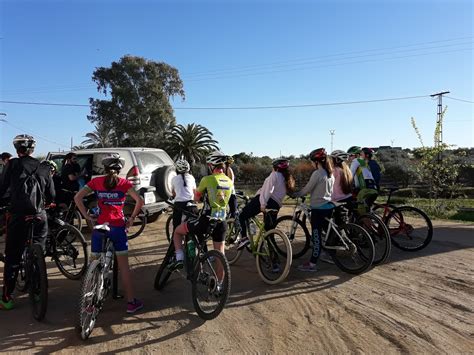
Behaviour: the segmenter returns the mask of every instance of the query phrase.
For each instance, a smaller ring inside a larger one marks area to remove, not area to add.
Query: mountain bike
[[[26,215],[25,220],[27,231],[27,239],[25,243],[25,248],[22,254],[18,271],[17,286],[22,292],[28,292],[32,308],[33,317],[39,321],[43,320],[47,311],[48,301],[48,282],[46,265],[43,250],[40,244],[34,243],[34,230],[35,224],[42,220],[37,215]],[[6,211],[7,207],[0,207],[0,212]]]
[[[244,248],[256,258],[256,267],[259,275],[266,284],[277,284],[285,280],[290,270],[292,259],[292,246],[287,236],[281,231],[275,228],[267,230],[265,228],[265,221],[270,225],[274,225],[273,218],[279,211],[269,209],[264,212],[264,221],[261,220],[256,217],[250,218],[247,223],[247,233],[250,243]],[[239,223],[236,223],[237,220],[231,218],[227,220],[228,226],[228,231],[226,237],[226,254],[231,265],[237,262],[242,254],[244,249],[239,250],[238,248],[241,238],[240,234],[241,228]]]
[[[202,319],[209,320],[216,318],[222,311],[226,303],[230,293],[231,281],[230,266],[225,256],[220,252],[216,250],[207,250],[207,242],[217,224],[222,222],[218,219],[209,217],[209,227],[206,233],[201,237],[188,233],[184,242],[184,251],[185,255],[184,270],[187,279],[191,281],[192,287],[192,298],[194,307],[197,313]],[[175,250],[174,243],[171,242],[155,277],[154,286],[156,290],[163,290],[171,275],[177,270],[173,267],[173,263],[175,256]]]
[[[116,281],[117,270],[114,247],[112,242],[109,237],[110,227],[106,224],[101,225],[96,225],[93,229],[103,235],[102,240],[102,250],[99,258],[92,261],[88,267],[84,278],[83,276],[78,306],[76,325],[76,329],[83,340],[85,340],[89,337],[93,330],[98,316],[103,307],[104,303],[112,288],[114,298],[122,298],[117,295]]]
[[[387,226],[393,245],[398,248],[405,251],[417,251],[426,247],[431,241],[433,234],[433,226],[429,217],[421,210],[411,206],[394,206],[391,202],[391,195],[399,188],[389,188],[389,195],[386,203],[374,203],[372,207],[372,211],[379,215]]]
[[[174,204],[174,202],[169,201],[165,201],[171,206],[166,210],[170,213],[166,221],[165,226],[165,231],[168,242],[171,242],[173,234],[174,229],[173,222],[173,212],[175,208],[179,208]],[[192,207],[197,209],[197,204],[194,202],[191,201],[187,202],[186,207],[188,208]],[[183,213],[181,221],[183,222],[187,220],[190,216],[185,213]],[[179,209],[182,211],[185,209],[181,208]]]
[[[57,208],[47,208],[48,222],[48,233],[46,241],[45,256],[50,257],[54,260],[60,272],[65,276],[70,279],[76,280],[80,279],[87,269],[88,261],[88,251],[87,244],[83,235],[78,229],[62,220],[63,212]]]

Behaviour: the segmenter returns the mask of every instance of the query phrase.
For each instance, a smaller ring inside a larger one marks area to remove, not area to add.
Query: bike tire
[[[239,259],[243,253],[243,249],[239,250],[237,248],[239,244],[240,240],[240,230],[236,227],[234,218],[230,218],[226,220],[228,228],[227,230],[225,242],[225,255],[228,261],[229,265],[235,264]]]
[[[99,300],[100,295],[96,294],[99,288],[101,273],[99,260],[93,260],[89,266],[85,275],[82,280],[80,295],[77,306],[76,321],[76,330],[83,341],[84,340],[88,339],[93,330],[99,313],[101,308],[101,300]]]
[[[27,272],[28,281],[29,297],[32,305],[33,317],[38,321],[43,320],[46,314],[48,305],[48,283],[45,259],[42,248],[39,244],[34,244],[29,248],[28,273]]]
[[[175,251],[174,244],[170,243],[166,254],[161,264],[155,277],[154,284],[154,288],[157,290],[162,290],[171,275],[173,271],[168,268],[171,259],[174,255]]]
[[[343,232],[351,242],[353,249],[349,250],[341,250],[327,249],[335,264],[343,271],[352,274],[360,274],[370,268],[374,259],[374,246],[371,238],[365,229],[356,224],[348,223],[343,226],[339,227],[341,235]],[[328,240],[337,240],[340,239],[336,236],[332,239],[330,235]],[[350,261],[350,258],[356,265],[354,266],[345,261]],[[332,230],[331,233],[335,233]]]
[[[216,250],[210,250],[202,255],[199,259],[194,270],[192,280],[192,296],[194,307],[199,317],[205,320],[210,320],[216,318],[224,308],[230,294],[231,282],[231,275],[230,266],[225,256],[220,252]],[[221,267],[224,275],[220,284],[220,290],[216,270],[219,266]],[[201,293],[205,294],[204,301],[206,302],[201,302]],[[210,302],[216,298],[217,302]],[[206,305],[213,303],[210,307]],[[203,293],[200,289],[204,289]]]
[[[394,209],[387,217],[386,224],[388,228],[393,245],[398,248],[405,251],[417,251],[423,249],[431,242],[433,234],[433,226],[429,217],[420,209],[410,206],[401,206]]]
[[[281,231],[277,229],[272,229],[266,232],[259,241],[257,248],[256,263],[258,273],[264,282],[271,285],[278,284],[285,280],[290,270],[292,259],[292,255],[291,244],[287,236]],[[286,249],[285,254],[278,252],[277,247],[282,250]],[[283,264],[279,259],[284,258]]]
[[[169,243],[171,243],[173,232],[173,214],[170,214],[166,221],[165,228],[166,236]]]
[[[76,227],[66,224],[60,228],[56,234],[53,246],[53,258],[60,272],[69,279],[74,280],[79,280],[86,271],[88,263],[88,249],[86,240],[80,231]],[[70,263],[66,258],[72,258]],[[64,255],[65,259],[60,258]]]
[[[293,216],[282,216],[277,219],[275,224],[275,228],[281,230],[287,236],[290,241],[292,247],[293,259],[296,259],[306,254],[310,247],[310,240],[311,236],[305,224],[299,219],[293,220]],[[276,246],[279,253],[286,254]],[[296,226],[292,232],[294,222]]]
[[[365,229],[369,234],[372,239],[373,244],[375,249],[374,259],[372,265],[378,265],[383,264],[388,258],[390,254],[391,250],[391,241],[390,234],[387,227],[380,217],[374,213],[368,213],[362,215],[358,217],[356,223]]]
[[[22,255],[19,267],[18,274],[15,285],[16,290],[23,293],[27,291],[27,287],[26,268],[25,252]]]
[[[144,212],[142,211],[141,210],[134,222],[133,226],[130,227],[127,231],[127,237],[130,241],[131,240],[139,236],[143,231],[144,230],[147,223],[147,218]],[[125,203],[123,211],[124,211],[124,215],[126,220],[128,220],[132,214],[135,206],[135,204],[131,203]]]

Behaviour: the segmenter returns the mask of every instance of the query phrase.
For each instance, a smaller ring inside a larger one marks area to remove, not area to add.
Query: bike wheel
[[[82,230],[83,224],[83,218],[79,210],[75,209],[77,210],[74,211],[72,223],[69,223],[78,229],[80,231]]]
[[[277,284],[283,281],[289,273],[292,261],[292,246],[287,236],[281,231],[277,229],[268,230],[259,241],[257,248],[256,260],[257,270],[263,281],[268,284]],[[279,252],[278,250],[284,251],[284,253]]]
[[[169,243],[171,243],[173,232],[173,216],[171,213],[166,221],[165,228],[165,230],[167,239]]]
[[[369,214],[364,214],[357,218],[357,224],[364,228],[369,234],[372,239],[374,246],[375,250],[373,265],[377,265],[381,264],[385,262],[389,256],[391,251],[391,244],[390,235],[387,227],[380,217],[373,213],[367,213]]]
[[[364,228],[352,223],[348,223],[339,229],[339,233],[347,238],[343,241],[349,246],[344,250],[340,250],[328,249],[331,256],[337,266],[342,270],[348,273],[355,274],[359,274],[367,270],[371,266],[374,259],[374,246],[371,238]],[[342,242],[338,236],[329,236],[328,240],[336,240],[335,245],[342,248],[344,247]]]
[[[195,267],[192,279],[192,294],[193,302],[196,312],[202,319],[209,320],[216,318],[220,314],[224,307],[230,294],[231,280],[230,267],[228,261],[222,253],[216,250],[210,250],[200,257]]]
[[[27,262],[26,257],[26,251],[23,252],[19,267],[18,274],[16,281],[15,287],[17,291],[22,292],[26,292],[27,290],[26,264]]]
[[[239,244],[240,240],[240,230],[239,226],[236,226],[234,218],[230,218],[226,220],[228,228],[225,241],[225,255],[228,261],[229,265],[236,263],[242,254],[243,250],[238,250],[237,248]]]
[[[93,260],[89,266],[85,275],[82,281],[77,313],[76,328],[77,331],[83,340],[85,340],[89,337],[93,330],[96,320],[101,308],[100,290],[102,286],[100,264],[99,260]]]
[[[281,230],[288,238],[291,244],[292,250],[293,256],[292,254],[293,259],[299,258],[305,254],[309,250],[310,246],[310,239],[311,235],[306,226],[302,221],[298,219],[294,220],[292,216],[280,216],[276,221],[275,228]],[[285,255],[283,250],[279,250],[278,245],[276,245],[277,251],[283,255]]]
[[[58,268],[63,275],[70,279],[75,280],[80,279],[85,272],[88,264],[88,253],[87,244],[84,237],[80,231],[76,228],[74,226],[65,224],[58,231],[55,237],[55,241],[53,244],[53,257]]]
[[[44,319],[47,310],[48,302],[48,281],[45,260],[41,246],[37,244],[33,244],[29,249],[28,262],[28,270],[27,274],[28,282],[29,296],[31,304],[32,304],[33,316],[36,320],[40,321]]]
[[[129,240],[133,239],[140,235],[143,231],[146,225],[147,221],[146,216],[143,211],[140,211],[140,212],[137,217],[134,221],[134,224],[128,228],[127,232],[127,236]],[[128,219],[132,215],[135,205],[132,203],[125,203],[123,211],[125,217],[127,221]]]
[[[388,227],[392,243],[398,248],[405,251],[417,251],[426,247],[431,241],[433,233],[433,228],[431,220],[424,212],[417,208],[409,206],[402,206],[394,209],[387,217],[386,225]]]
[[[157,290],[162,290],[164,287],[167,281],[173,272],[169,267],[171,259],[174,257],[175,251],[174,245],[175,244],[171,243],[168,248],[167,252],[161,264],[155,277],[154,284],[154,288]]]

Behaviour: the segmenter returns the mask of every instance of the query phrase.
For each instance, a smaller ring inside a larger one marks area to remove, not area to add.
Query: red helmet
[[[309,155],[309,159],[312,161],[316,162],[317,161],[322,161],[326,159],[327,155],[327,154],[324,148],[320,148],[313,150]]]
[[[287,159],[277,159],[272,162],[272,164],[273,168],[278,169],[287,169],[289,166],[289,160]]]

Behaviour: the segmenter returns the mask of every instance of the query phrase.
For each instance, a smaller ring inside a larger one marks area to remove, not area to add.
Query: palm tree
[[[218,150],[217,141],[213,139],[213,134],[205,127],[195,123],[184,126],[179,124],[172,127],[165,133],[165,148],[170,155],[175,159],[182,158],[186,159],[193,166],[196,162],[203,161],[208,153],[213,150]]]
[[[84,137],[89,139],[85,140],[80,144],[86,148],[97,148],[114,147],[114,134],[113,129],[108,127],[104,125],[95,125],[95,131],[87,133]]]

